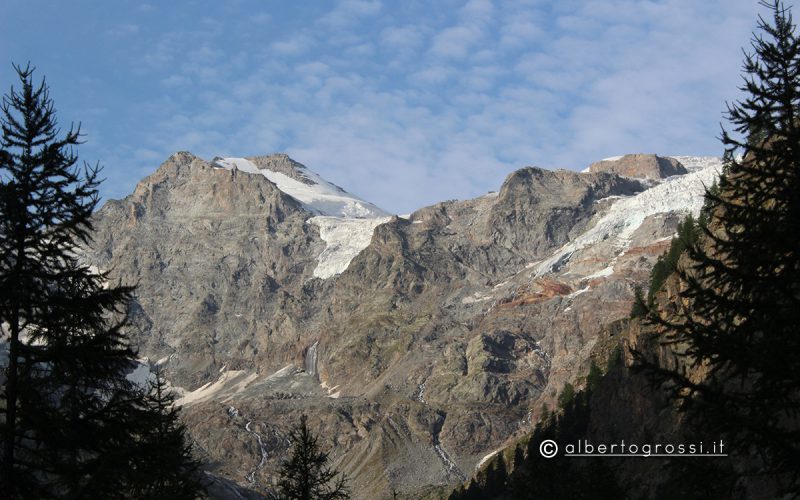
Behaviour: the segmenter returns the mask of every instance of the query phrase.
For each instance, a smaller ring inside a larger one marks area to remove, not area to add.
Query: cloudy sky
[[[0,86],[5,91],[16,81],[10,64],[31,62],[49,82],[62,125],[81,121],[87,142],[78,150],[82,159],[105,165],[104,197],[122,197],[174,151],[187,150],[205,158],[286,152],[328,179],[392,212],[403,213],[445,199],[473,197],[498,188],[509,171],[528,165],[579,170],[601,158],[631,152],[707,155],[721,154],[718,136],[726,101],[737,99],[743,46],[747,46],[760,9],[754,0],[434,0],[372,0],[302,1],[260,0],[143,2],[4,0],[0,3]]]

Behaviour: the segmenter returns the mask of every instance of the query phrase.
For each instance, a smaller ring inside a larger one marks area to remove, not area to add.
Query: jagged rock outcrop
[[[509,175],[499,191],[473,200],[445,202],[418,210],[408,217],[383,218],[384,212],[323,181],[285,156],[207,161],[178,152],[123,201],[110,201],[96,216],[97,237],[88,259],[118,280],[140,284],[133,310],[135,339],[142,355],[161,365],[174,385],[183,388],[184,419],[218,476],[268,493],[288,446],[285,436],[303,412],[338,466],[350,475],[357,498],[381,498],[394,489],[420,496],[425,487],[457,483],[465,478],[482,458],[517,433],[524,432],[545,403],[552,404],[564,383],[575,378],[607,324],[628,315],[634,286],[645,281],[653,261],[666,247],[682,211],[699,209],[706,169],[654,186],[610,172],[580,173],[526,168]],[[349,236],[345,223],[374,229],[371,240],[349,248],[330,266],[331,247]],[[342,218],[359,213],[362,219]]]
[[[588,171],[593,173],[600,172],[610,172],[629,177],[648,179],[663,179],[670,176],[677,175],[682,175],[688,173],[685,167],[675,158],[661,157],[654,154],[629,154],[616,158],[604,160],[594,163],[589,166]]]

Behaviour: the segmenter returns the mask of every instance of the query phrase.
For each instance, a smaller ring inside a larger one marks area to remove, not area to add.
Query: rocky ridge
[[[655,258],[666,248],[682,213],[700,210],[704,182],[714,177],[719,159],[679,158],[690,174],[652,182],[605,172],[580,173],[526,168],[509,175],[498,192],[471,200],[446,202],[418,210],[407,218],[389,217],[361,200],[351,202],[374,211],[361,216],[316,210],[312,200],[287,188],[279,173],[307,190],[322,182],[284,155],[208,162],[187,153],[177,153],[124,200],[110,202],[96,215],[98,232],[90,259],[120,280],[141,284],[132,308],[135,338],[142,354],[163,366],[172,382],[183,389],[184,419],[220,477],[266,495],[288,446],[284,436],[303,412],[339,467],[350,475],[357,498],[380,498],[395,490],[423,496],[427,486],[453,484],[463,479],[489,453],[530,426],[544,403],[552,404],[563,384],[581,374],[605,325],[628,315],[634,286],[645,281]],[[332,195],[358,200],[338,188]]]

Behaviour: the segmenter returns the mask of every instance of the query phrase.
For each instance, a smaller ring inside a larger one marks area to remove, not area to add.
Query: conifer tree
[[[574,387],[571,383],[567,382],[564,386],[558,398],[558,408],[562,409],[566,408],[571,403],[575,396],[575,391]]]
[[[646,315],[648,310],[646,305],[644,295],[641,286],[636,286],[634,289],[634,298],[630,314],[630,318],[638,318],[642,317]]]
[[[198,474],[201,463],[193,456],[192,445],[186,440],[186,429],[179,419],[179,408],[175,406],[174,396],[167,386],[167,382],[160,370],[156,370],[154,377],[149,383],[149,390],[141,394],[141,399],[137,406],[134,425],[137,430],[137,448],[133,465],[134,478],[129,487],[132,498],[143,499],[168,498],[177,500],[197,498],[202,489]]]
[[[501,451],[492,461],[486,471],[483,492],[486,498],[500,498],[506,496],[508,489],[508,472],[504,456]]]
[[[308,428],[306,415],[302,415],[300,423],[290,434],[290,439],[293,444],[293,449],[290,458],[282,465],[278,487],[281,498],[296,500],[333,500],[349,498],[349,491],[346,485],[345,476],[328,467],[328,454],[319,450],[318,439]]]
[[[103,287],[106,276],[92,273],[78,258],[79,246],[88,242],[91,228],[90,216],[97,202],[98,168],[78,168],[72,148],[79,143],[79,130],[71,129],[60,139],[54,109],[44,82],[34,87],[31,68],[16,68],[23,86],[19,92],[13,89],[3,98],[0,182],[0,326],[9,348],[9,360],[2,395],[2,467],[4,484],[12,497],[46,495],[59,491],[82,492],[85,477],[100,465],[96,451],[107,430],[106,395],[125,389],[126,381],[121,375],[132,366],[133,354],[121,334],[122,321],[111,321],[108,316],[120,312],[131,291],[128,287]]]
[[[603,374],[601,370],[594,361],[591,361],[589,371],[586,378],[586,391],[590,393],[594,391],[598,386],[603,378]]]
[[[525,459],[525,453],[520,443],[515,446],[512,465],[514,470],[516,470],[521,467]]]
[[[463,494],[460,498],[460,500],[479,500],[484,497],[482,489],[478,482],[473,478],[469,483]]]
[[[98,203],[99,167],[79,166],[74,149],[80,142],[79,128],[70,128],[62,137],[46,84],[34,85],[31,67],[15,67],[22,85],[3,96],[0,118],[2,137],[0,144],[0,339],[8,346],[9,356],[0,393],[0,489],[4,498],[105,498],[134,497],[127,487],[137,481],[135,464],[147,459],[142,453],[142,437],[155,415],[145,407],[141,391],[125,377],[137,363],[123,331],[126,320],[126,305],[133,288],[110,284],[108,273],[95,272],[79,256],[91,240],[92,214]]]
[[[664,344],[675,346],[673,351],[681,362],[668,366],[637,352],[638,363],[658,384],[667,386],[691,420],[710,437],[724,437],[729,446],[738,451],[745,474],[770,475],[797,485],[796,463],[800,463],[800,371],[800,253],[800,47],[791,14],[781,1],[761,4],[771,10],[771,23],[759,16],[759,32],[752,38],[753,53],[744,56],[744,100],[728,105],[728,116],[736,136],[723,130],[722,140],[726,148],[726,167],[718,185],[706,193],[708,223],[699,225],[703,236],[687,248],[688,264],[677,269],[681,284],[680,296],[668,311],[651,310],[646,320],[662,328]],[[695,375],[699,369],[704,374],[700,379]]]

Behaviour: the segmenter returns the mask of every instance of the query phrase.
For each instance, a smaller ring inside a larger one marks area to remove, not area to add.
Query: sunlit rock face
[[[609,172],[628,177],[656,180],[665,178],[676,175],[682,175],[689,172],[678,159],[669,157],[663,157],[652,154],[629,154],[620,157],[610,158],[591,164],[587,171],[592,172]]]

